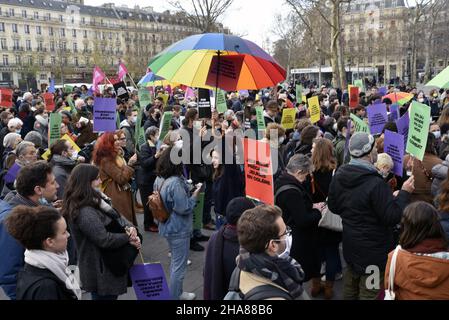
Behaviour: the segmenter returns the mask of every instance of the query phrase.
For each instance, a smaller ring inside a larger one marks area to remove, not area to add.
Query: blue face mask
[[[297,131],[296,130],[293,134],[293,135],[292,139],[295,140],[295,141],[300,139],[300,133]]]
[[[43,197],[42,196],[39,200],[39,203],[43,205],[48,206],[49,204],[49,202]]]

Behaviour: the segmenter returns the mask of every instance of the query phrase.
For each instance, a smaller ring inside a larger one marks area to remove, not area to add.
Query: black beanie
[[[239,197],[231,200],[228,204],[226,210],[226,219],[228,224],[235,225],[237,224],[238,220],[245,210],[251,209],[255,207],[254,203],[250,200],[244,197]]]

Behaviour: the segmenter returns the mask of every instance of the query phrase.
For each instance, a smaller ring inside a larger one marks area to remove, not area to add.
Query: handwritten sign
[[[116,129],[116,98],[95,98],[94,111],[94,132],[114,132]]]
[[[427,143],[428,136],[430,123],[430,107],[415,101],[413,101],[411,107],[409,129],[406,151],[410,154],[414,156],[421,161],[423,160]]]
[[[170,300],[171,298],[164,271],[160,263],[155,263],[153,264],[143,264],[135,265],[131,268],[129,272],[132,282],[133,288],[136,294],[137,300]]]
[[[310,114],[310,119],[312,123],[316,123],[317,122],[320,120],[321,111],[319,103],[318,96],[314,96],[308,99],[308,106]]]

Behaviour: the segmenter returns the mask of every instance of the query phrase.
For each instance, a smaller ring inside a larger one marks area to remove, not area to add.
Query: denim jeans
[[[116,295],[107,295],[101,296],[96,293],[92,292],[91,295],[92,300],[102,301],[103,300],[117,300],[118,296]]]
[[[326,263],[326,273],[325,271],[327,281],[334,281],[337,273],[342,271],[341,261],[340,257],[339,248],[339,243],[334,244],[327,244],[322,247],[322,261]]]
[[[183,291],[183,281],[185,276],[189,251],[190,243],[190,237],[166,237],[171,254],[170,275],[169,288],[171,295],[174,300],[178,300]]]

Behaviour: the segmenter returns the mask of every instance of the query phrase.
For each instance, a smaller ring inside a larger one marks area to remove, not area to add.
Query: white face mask
[[[290,256],[290,252],[292,244],[292,237],[291,235],[287,235],[284,241],[285,241],[285,250],[280,254],[278,254],[278,257],[282,259],[285,259],[289,257]]]
[[[285,142],[285,137],[283,137],[279,138],[278,142],[279,140],[279,145],[283,144],[284,140]]]
[[[334,122],[333,129],[336,133],[338,128],[337,123],[336,122],[335,124]]]
[[[436,137],[434,138],[439,139],[441,136],[441,131],[435,131],[431,133]]]
[[[179,140],[175,142],[175,147],[179,149],[182,149],[183,147],[183,140]]]
[[[418,101],[422,103],[423,101],[424,103],[424,99],[423,98],[419,98]]]
[[[76,160],[78,157],[78,152],[77,151],[73,151],[72,156],[71,154],[71,159],[74,160]]]

